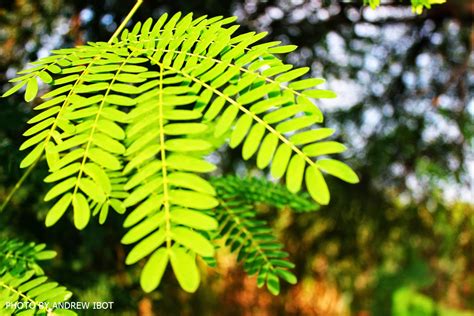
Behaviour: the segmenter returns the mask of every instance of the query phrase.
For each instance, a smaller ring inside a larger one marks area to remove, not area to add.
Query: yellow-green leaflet
[[[242,151],[242,155],[243,159],[247,160],[254,155],[254,154],[257,150],[261,142],[262,137],[264,136],[265,130],[264,126],[260,125],[254,125],[250,131],[244,143]]]
[[[231,135],[231,138],[229,144],[230,147],[233,148],[237,147],[244,139],[248,132],[251,126],[252,122],[252,118],[248,115],[242,115],[237,122]]]
[[[192,293],[196,291],[199,285],[200,281],[200,276],[198,268],[196,264],[195,258],[190,254],[185,252],[183,248],[175,246],[171,248],[170,253],[170,259],[173,270],[176,277],[181,287],[187,292]]]
[[[305,79],[294,82],[292,82],[289,84],[289,88],[296,90],[304,90],[308,88],[311,88],[320,84],[325,83],[325,80],[321,78],[308,78],[310,79]]]
[[[286,170],[289,160],[291,156],[291,149],[285,144],[281,144],[278,148],[275,154],[271,168],[271,173],[273,177],[278,178],[279,178],[283,176]]]
[[[129,190],[140,184],[145,181],[145,180],[151,176],[156,174],[162,168],[162,164],[161,161],[154,161],[142,168],[135,174],[131,177],[124,187],[125,190]]]
[[[84,193],[95,201],[99,203],[103,203],[104,202],[106,197],[105,194],[100,186],[99,186],[93,181],[87,178],[82,177],[79,181],[79,187]]]
[[[196,192],[185,190],[174,190],[170,192],[170,200],[174,202],[177,205],[199,209],[210,209],[214,207],[218,204],[217,200],[211,196],[204,194]]]
[[[40,143],[24,158],[20,164],[20,168],[27,168],[40,158],[44,148],[44,144]]]
[[[96,133],[94,139],[93,138],[93,143],[105,150],[109,151],[110,153],[121,154],[125,153],[126,148],[121,143],[105,134],[100,133]]]
[[[125,199],[124,204],[127,207],[132,206],[138,203],[147,197],[161,187],[163,183],[163,179],[160,177],[158,177],[154,179],[146,182],[142,185],[138,187]]]
[[[136,104],[136,101],[133,99],[132,98],[120,95],[113,94],[109,94],[105,99],[105,101],[111,104],[125,106],[130,106]]]
[[[276,78],[276,81],[281,82],[288,82],[293,80],[305,74],[310,70],[309,67],[303,67],[301,68],[296,69],[286,72],[286,73],[281,75]]]
[[[193,190],[194,191],[203,193],[211,195],[215,195],[216,194],[215,190],[211,184],[207,181],[197,175],[191,173],[177,172],[172,172],[168,177],[169,183],[177,187],[179,187]]]
[[[172,238],[177,242],[182,245],[190,249],[196,253],[202,256],[214,256],[214,247],[210,241],[202,235],[196,231],[180,226],[171,229]]]
[[[302,93],[305,95],[314,98],[336,98],[337,96],[333,91],[325,90],[307,90]]]
[[[157,288],[160,283],[165,270],[168,263],[169,258],[167,250],[164,248],[160,248],[152,254],[143,268],[140,278],[140,284],[145,292],[149,293],[150,292]]]
[[[182,139],[176,138],[178,139],[172,139],[165,142],[165,148],[170,151],[177,152],[203,151],[207,150],[212,148],[212,144],[204,140],[198,139]]]
[[[7,97],[13,94],[22,88],[22,87],[27,83],[23,81],[15,85],[5,92],[2,96],[3,97]]]
[[[44,181],[49,183],[54,182],[56,182],[62,179],[70,176],[76,173],[80,170],[81,165],[79,162],[71,164],[70,165],[62,169],[61,169],[49,174],[44,180]]]
[[[163,197],[162,193],[157,195],[154,195],[150,197],[143,203],[129,214],[125,220],[123,226],[126,227],[131,227],[139,222],[149,214],[161,208],[163,201]]]
[[[236,106],[232,105],[225,110],[223,114],[218,121],[214,131],[214,137],[218,137],[222,135],[227,131],[228,131],[232,124],[238,114],[238,109]]]
[[[109,177],[107,175],[104,169],[93,163],[88,163],[84,165],[83,169],[85,173],[89,176],[100,186],[100,190],[107,194],[107,195],[111,193],[112,188]]]
[[[129,265],[135,263],[148,255],[160,246],[165,240],[165,233],[164,229],[160,229],[147,237],[138,243],[130,252],[127,257],[125,262]]]
[[[359,179],[356,173],[348,166],[342,162],[332,159],[322,159],[317,161],[317,166],[322,170],[327,173],[337,177],[349,183],[358,183]]]
[[[50,189],[44,198],[45,202],[55,198],[56,197],[71,189],[75,186],[77,180],[75,177],[71,177],[57,184],[52,188]]]
[[[97,123],[97,129],[102,132],[114,138],[119,140],[123,140],[125,137],[125,133],[123,129],[116,123],[112,121],[108,120],[99,120]]]
[[[303,158],[298,155],[292,156],[292,158],[288,166],[287,175],[286,179],[287,187],[291,193],[298,192],[301,188],[305,167],[305,162]]]
[[[22,134],[24,135],[22,136],[29,136],[33,135],[46,128],[53,124],[55,120],[54,118],[49,118],[35,125]]]
[[[38,83],[36,78],[31,78],[27,81],[27,85],[25,93],[25,101],[28,102],[32,101],[36,96],[38,91]]]
[[[186,123],[188,124],[180,123],[170,123],[172,124],[167,124],[164,129],[164,133],[168,135],[175,135],[196,134],[201,133],[207,130],[208,129],[208,125],[201,123]]]
[[[306,181],[306,186],[308,191],[315,201],[323,205],[327,205],[330,200],[330,196],[328,188],[326,183],[322,174],[316,166],[311,166],[306,169],[305,179]]]
[[[146,236],[164,223],[165,217],[165,212],[159,212],[143,221],[128,231],[122,239],[121,242],[126,245],[134,243]]]
[[[334,134],[335,130],[330,128],[320,128],[302,132],[291,136],[290,139],[295,145],[302,145],[315,142],[316,141],[326,138]]]
[[[80,230],[84,229],[87,225],[89,221],[90,217],[90,210],[89,205],[86,199],[82,193],[76,193],[73,197],[72,201],[74,213],[74,224],[76,228]]]
[[[262,169],[268,166],[274,154],[278,144],[278,137],[273,134],[268,134],[264,139],[261,145],[257,158],[257,167],[261,169]]]
[[[69,193],[62,196],[49,211],[46,217],[45,224],[48,227],[53,226],[64,214],[71,203],[72,199],[72,195],[73,194]]]
[[[327,141],[325,142],[321,142],[308,145],[303,148],[303,152],[309,156],[318,156],[322,155],[340,153],[345,152],[346,148],[343,144],[333,141]]]
[[[210,172],[216,169],[216,166],[208,162],[201,159],[189,156],[180,155],[174,154],[176,155],[170,155],[167,161],[168,165],[172,168],[185,171],[199,172],[203,173],[206,172]]]
[[[118,170],[122,167],[120,162],[116,157],[109,153],[101,149],[97,148],[93,148],[89,150],[89,158],[93,161],[102,166],[108,169],[114,170]]]
[[[217,229],[218,223],[213,217],[204,214],[203,212],[190,210],[183,208],[177,208],[172,210],[170,214],[171,216],[171,221],[175,223],[187,226],[193,228],[203,230],[212,230]]]

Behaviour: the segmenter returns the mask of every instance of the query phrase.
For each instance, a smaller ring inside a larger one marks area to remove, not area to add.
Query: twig
[[[141,5],[143,1],[144,0],[137,0],[136,4],[134,6],[125,18],[120,25],[113,34],[111,38],[109,39],[108,43],[110,44],[120,33],[125,27],[134,14]]]
[[[18,190],[29,175],[36,166],[41,159],[41,157],[40,157],[30,166],[20,179],[15,185],[5,200],[2,204],[0,208],[0,213],[4,212],[3,211],[6,207],[13,196],[16,192]]]

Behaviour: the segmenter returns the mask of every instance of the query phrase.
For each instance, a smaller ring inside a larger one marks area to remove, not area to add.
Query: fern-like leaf
[[[253,178],[242,179],[237,177],[230,176],[221,178],[214,178],[212,182],[216,189],[220,204],[217,210],[219,225],[217,239],[223,239],[232,252],[236,252],[238,261],[243,261],[245,271],[250,275],[256,275],[258,288],[265,285],[272,294],[277,295],[280,291],[280,278],[291,284],[296,284],[296,278],[290,270],[295,265],[287,260],[288,253],[282,250],[283,244],[276,239],[272,230],[265,221],[258,219],[255,203],[263,203],[280,208],[289,206],[298,211],[306,211],[315,209],[315,205],[306,198],[289,192],[283,187],[264,180]]]
[[[295,46],[279,46],[275,43],[251,45],[263,38],[265,34],[246,33],[235,37],[231,37],[236,28],[215,27],[216,23],[206,28],[202,22],[193,27],[190,14],[178,22],[180,15],[176,14],[166,23],[162,32],[148,33],[148,28],[142,29],[140,40],[136,40],[140,24],[135,27],[136,31],[121,39],[128,41],[129,49],[146,56],[154,64],[189,81],[195,88],[194,93],[200,96],[195,106],[199,110],[205,112],[203,119],[207,121],[217,120],[215,131],[216,138],[232,129],[229,142],[231,147],[236,147],[242,144],[242,157],[247,160],[255,155],[259,169],[271,165],[271,173],[276,179],[286,175],[287,188],[292,192],[300,191],[303,181],[312,197],[320,204],[328,204],[330,198],[329,191],[321,171],[325,171],[345,181],[353,183],[358,182],[358,176],[342,162],[335,163],[329,162],[331,168],[326,168],[311,158],[340,153],[346,150],[346,146],[334,141],[320,141],[332,135],[333,131],[326,128],[313,128],[314,125],[323,121],[322,113],[310,99],[335,97],[333,91],[314,89],[324,81],[320,79],[298,79],[310,69],[306,68],[292,69],[291,65],[284,64],[275,54],[291,52]]]
[[[27,243],[17,240],[4,240],[0,242],[0,273],[9,272],[13,274],[19,275],[28,270],[33,270],[37,274],[43,274],[44,272],[36,261],[48,260],[56,256],[56,252],[51,250],[45,250],[46,245],[44,244]]]
[[[288,207],[294,212],[299,213],[317,211],[320,207],[305,193],[301,193],[297,194],[291,193],[288,189],[281,185],[265,179],[253,177],[224,176],[222,177],[213,177],[210,182],[216,189],[220,198],[227,199],[238,196],[240,200],[248,204],[262,204],[280,209]]]
[[[25,86],[25,98],[28,102],[36,97],[39,79],[52,86],[53,90],[41,96],[46,101],[34,108],[40,112],[29,121],[30,127],[25,133],[26,139],[20,149],[30,149],[20,167],[29,167],[45,155],[51,173],[44,180],[53,185],[45,197],[46,201],[55,200],[46,218],[46,226],[54,225],[69,209],[73,210],[74,225],[79,229],[86,227],[92,215],[98,215],[100,224],[105,221],[110,208],[121,214],[130,209],[124,224],[129,230],[122,243],[134,245],[127,258],[129,265],[148,257],[140,280],[144,289],[149,292],[158,286],[166,267],[170,263],[181,286],[189,292],[195,291],[199,283],[196,255],[208,258],[215,252],[208,236],[218,226],[214,215],[206,211],[218,205],[214,189],[200,174],[211,172],[216,167],[204,159],[221,137],[228,135],[231,148],[241,146],[243,159],[256,158],[257,166],[262,169],[271,165],[270,172],[276,179],[285,176],[287,189],[293,193],[300,191],[304,182],[311,197],[320,204],[329,203],[329,192],[322,172],[326,172],[352,184],[358,181],[357,175],[345,164],[325,156],[343,152],[346,148],[338,142],[325,140],[335,132],[331,129],[314,127],[324,119],[312,99],[334,97],[334,92],[315,88],[325,80],[315,78],[303,79],[309,68],[292,69],[291,65],[284,64],[276,55],[294,51],[295,45],[280,46],[278,42],[257,44],[266,34],[247,33],[235,36],[238,26],[228,26],[235,18],[192,18],[191,14],[183,17],[178,13],[170,17],[165,14],[155,22],[151,19],[127,29],[108,43],[89,43],[85,46],[52,51],[53,55],[38,61],[11,81],[16,85],[3,95],[10,95]],[[215,140],[206,139],[210,129]]]
[[[166,82],[182,82],[183,78],[160,68],[156,74],[156,79],[149,82],[150,90],[136,98],[137,104],[129,115],[131,120],[127,133],[127,164],[124,171],[131,178],[124,187],[132,193],[124,202],[126,207],[136,207],[126,218],[124,225],[132,228],[121,241],[126,244],[137,243],[128,255],[126,263],[132,264],[145,257],[152,254],[142,273],[141,284],[146,291],[151,291],[157,287],[168,261],[170,261],[176,276],[185,291],[194,292],[199,284],[199,275],[193,254],[212,256],[214,252],[212,243],[195,229],[210,230],[217,228],[217,221],[199,211],[215,207],[217,202],[214,189],[207,181],[194,173],[214,171],[215,166],[202,159],[202,153],[213,147],[204,139],[185,137],[207,128],[205,124],[194,122],[202,116],[199,111],[185,108],[196,101],[196,96],[182,95],[190,92],[192,88],[183,84],[177,89],[165,86]],[[159,262],[158,273],[148,266],[154,267]],[[155,77],[154,73],[148,71],[147,76]]]
[[[50,282],[36,261],[51,259],[57,254],[53,251],[49,250],[44,250],[45,244],[26,243],[15,240],[4,240],[0,242],[0,313],[3,315],[76,315],[73,311],[58,309],[56,304],[61,303],[69,299],[73,294],[64,287],[59,286],[57,282]]]

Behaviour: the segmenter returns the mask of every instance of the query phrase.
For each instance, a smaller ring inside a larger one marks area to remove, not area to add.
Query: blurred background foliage
[[[311,66],[313,76],[328,78],[327,87],[339,93],[337,99],[319,104],[326,115],[326,126],[338,128],[338,139],[349,145],[345,158],[362,178],[360,185],[347,185],[329,178],[334,198],[331,204],[315,213],[294,214],[287,210],[269,210],[262,206],[262,217],[273,223],[297,266],[298,285],[284,287],[281,295],[276,298],[257,288],[255,280],[245,276],[233,257],[227,254],[218,255],[218,270],[208,272],[196,295],[183,294],[169,273],[158,291],[145,295],[138,286],[138,269],[123,266],[126,249],[119,244],[122,235],[121,220],[116,213],[104,228],[95,223],[79,234],[66,219],[51,229],[44,229],[46,205],[41,201],[47,187],[41,183],[46,171],[44,165],[37,168],[0,218],[0,238],[13,237],[45,243],[59,252],[58,259],[46,268],[50,275],[73,290],[75,301],[115,301],[112,315],[424,315],[474,315],[474,78],[473,29],[474,1],[451,0],[419,15],[413,14],[408,1],[386,1],[376,11],[363,6],[361,1],[311,0],[211,0],[171,1],[145,0],[132,22],[158,16],[165,12],[194,12],[195,16],[236,15],[242,31],[268,31],[268,39],[299,45],[299,49],[287,57],[287,61],[299,66]],[[6,91],[13,76],[30,61],[46,56],[51,49],[80,45],[90,41],[106,41],[134,3],[130,0],[0,0],[0,92]],[[19,95],[0,100],[0,200],[4,199],[21,175],[18,166],[23,154],[18,151],[25,125],[32,108]],[[263,175],[260,171],[250,169],[231,149],[223,149],[216,158],[220,166],[216,175],[230,173]],[[85,316],[99,313],[81,311]]]

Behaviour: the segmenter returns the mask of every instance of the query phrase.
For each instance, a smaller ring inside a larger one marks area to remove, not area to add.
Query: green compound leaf
[[[51,56],[39,60],[12,81],[15,85],[3,95],[7,96],[25,87],[25,100],[32,101],[38,93],[38,79],[51,86],[51,90],[42,96],[44,102],[34,107],[36,114],[29,120],[21,150],[27,151],[20,167],[29,167],[45,155],[50,170],[44,181],[51,186],[44,199],[52,203],[46,218],[46,226],[52,226],[63,217],[72,218],[77,229],[84,229],[95,216],[101,225],[105,222],[111,209],[125,215],[124,224],[128,231],[121,241],[131,247],[127,260],[128,264],[145,261],[140,283],[147,292],[158,287],[169,261],[182,288],[191,293],[197,289],[200,279],[196,261],[199,256],[209,260],[214,253],[211,237],[220,230],[222,201],[229,203],[201,173],[214,172],[213,155],[224,142],[241,151],[242,160],[256,161],[257,168],[267,169],[274,178],[286,178],[286,191],[277,190],[278,205],[299,200],[282,198],[305,189],[318,204],[327,204],[331,198],[322,171],[351,183],[358,182],[357,175],[346,165],[325,156],[344,152],[345,146],[330,139],[335,130],[319,126],[324,117],[317,105],[317,99],[335,97],[334,92],[317,88],[324,79],[307,77],[310,68],[296,68],[283,62],[278,55],[290,53],[297,48],[293,45],[280,46],[278,42],[260,43],[266,34],[251,32],[234,36],[238,26],[230,25],[236,18],[196,18],[178,13],[172,16],[164,15],[156,21],[150,19],[125,30],[110,43],[89,43],[83,46],[53,51]],[[262,256],[243,251],[247,272],[258,275],[258,284],[266,287],[273,293],[279,293],[279,278],[291,283],[295,280],[288,270],[286,255],[272,237],[265,224],[252,218],[250,226],[241,226],[252,239],[253,247],[243,240],[233,242],[232,247],[250,250],[265,239],[271,240],[270,245],[258,248],[269,256],[262,268]],[[243,219],[247,213],[247,205],[241,209],[228,205],[235,219]],[[299,201],[305,210],[317,208],[316,203]],[[150,277],[156,267],[157,275]],[[260,228],[264,237],[258,237]]]
[[[291,284],[296,284],[296,276],[289,270],[295,266],[287,260],[288,254],[281,250],[284,246],[273,236],[271,228],[267,226],[266,222],[259,219],[255,206],[256,203],[263,203],[281,208],[290,206],[299,211],[307,211],[317,209],[307,196],[299,196],[290,192],[285,188],[279,185],[273,184],[261,179],[252,178],[242,179],[235,177],[226,177],[222,178],[214,178],[212,182],[216,187],[220,201],[220,205],[217,209],[219,221],[219,229],[216,238],[224,240],[226,245],[237,254],[237,259],[243,262],[245,271],[250,275],[256,275],[258,287],[265,285],[272,295],[278,295],[280,291],[280,278]]]
[[[0,314],[5,315],[34,315],[59,314],[60,310],[52,308],[55,303],[60,303],[69,299],[73,294],[64,287],[55,282],[50,282],[37,262],[45,260],[50,260],[56,256],[56,251],[45,250],[46,244],[36,244],[32,242],[28,243],[12,239],[3,239],[0,243],[0,296],[2,299],[0,302]],[[28,301],[29,304],[18,304],[14,310],[11,306]],[[70,311],[70,315],[76,315],[76,313]],[[45,309],[49,306],[49,310]]]

